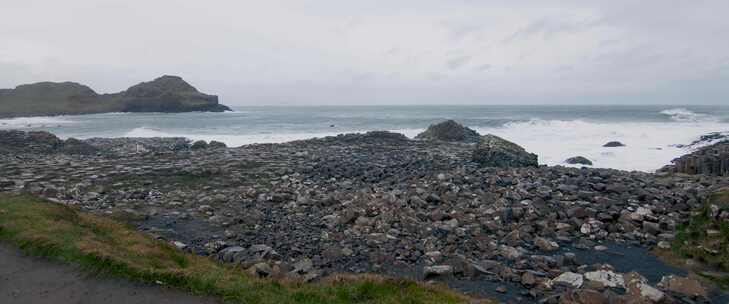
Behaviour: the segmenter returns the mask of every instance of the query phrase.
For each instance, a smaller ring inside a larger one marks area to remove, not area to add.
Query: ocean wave
[[[714,121],[717,119],[711,115],[698,113],[689,110],[685,108],[670,108],[672,109],[667,109],[660,112],[659,113],[668,117],[672,120],[678,122],[689,122],[710,121]]]
[[[569,157],[583,156],[593,161],[595,167],[645,171],[650,172],[669,164],[671,160],[690,151],[684,145],[690,143],[700,136],[718,130],[725,130],[729,128],[727,124],[714,121],[701,121],[693,123],[642,122],[628,122],[614,123],[579,120],[552,120],[532,119],[527,121],[511,122],[501,127],[485,128],[474,128],[481,134],[491,133],[523,146],[526,150],[538,154],[540,163],[550,165],[567,165],[563,162]],[[602,147],[607,141],[619,141],[627,145],[619,149]]]
[[[48,116],[41,117],[21,117],[4,119],[0,119],[0,128],[5,129],[18,129],[37,128],[54,127],[62,125],[72,124],[76,122],[71,120],[66,119],[62,116],[56,116],[52,117]]]

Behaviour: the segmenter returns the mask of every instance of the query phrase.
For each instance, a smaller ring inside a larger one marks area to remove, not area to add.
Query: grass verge
[[[688,224],[678,227],[675,239],[672,244],[670,254],[679,259],[691,259],[700,263],[699,267],[694,267],[697,273],[707,279],[716,283],[723,288],[729,288],[729,222],[716,216],[724,211],[729,212],[729,189],[722,189],[709,197],[706,204],[696,215],[692,216]]]
[[[232,303],[463,303],[471,301],[468,297],[441,286],[427,285],[407,280],[389,278],[373,275],[335,275],[317,283],[289,282],[252,278],[243,270],[216,262],[208,258],[181,252],[169,244],[155,240],[122,223],[109,218],[76,211],[72,208],[49,202],[27,194],[0,193],[0,240],[18,246],[27,254],[77,264],[94,273],[111,275],[131,280],[179,288],[198,295],[215,296]]]

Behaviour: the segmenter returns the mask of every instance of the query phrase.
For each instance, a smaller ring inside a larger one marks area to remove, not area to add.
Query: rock
[[[603,145],[603,147],[621,147],[625,146],[624,144],[618,141],[610,141]]]
[[[313,263],[310,259],[306,258],[304,258],[298,262],[293,265],[293,270],[290,272],[300,274],[305,274],[311,272],[313,268]]]
[[[712,145],[701,148],[689,154],[680,157],[673,160],[672,164],[661,169],[661,171],[682,173],[691,174],[702,174],[722,176],[729,176],[729,139]]]
[[[658,248],[666,250],[671,248],[671,246],[670,242],[666,241],[659,241],[657,245]]]
[[[478,143],[480,135],[475,131],[452,120],[448,120],[443,122],[431,125],[423,132],[417,135],[414,139],[433,141]]]
[[[599,271],[586,272],[583,277],[588,280],[600,283],[604,286],[615,288],[623,288],[624,284],[623,275],[615,273],[611,271],[605,270],[597,270]]]
[[[495,289],[496,292],[504,294],[505,293],[508,291],[506,287],[504,286],[497,286]]]
[[[453,273],[453,267],[449,265],[436,265],[432,266],[425,266],[423,269],[423,274],[426,279],[431,277],[438,276],[442,276],[449,275]]]
[[[232,109],[218,103],[218,97],[201,93],[178,76],[170,76],[166,75],[149,82],[144,82],[133,86],[122,92],[111,94],[98,94],[87,86],[71,82],[56,83],[52,82],[43,82],[18,86],[14,89],[0,90],[0,116],[6,117],[69,115],[114,112],[164,112],[173,113],[197,111],[206,111],[217,112],[228,111]]]
[[[664,299],[665,295],[663,292],[649,285],[647,280],[642,276],[636,272],[631,272],[623,275],[623,280],[625,285],[626,293],[633,298],[638,299],[644,298],[656,303]]]
[[[534,240],[534,245],[538,247],[540,250],[547,251],[554,251],[558,249],[559,249],[559,245],[556,242],[548,240],[544,238],[540,237],[536,237]]]
[[[524,272],[521,277],[521,283],[525,286],[530,287],[528,286],[532,286],[536,283],[536,279],[534,275],[530,272]]]
[[[196,141],[192,144],[191,149],[196,150],[207,149],[208,147],[208,143],[202,140],[197,140],[199,141]]]
[[[502,245],[499,252],[501,256],[509,260],[515,260],[521,257],[522,253],[516,248],[510,246]]]
[[[575,288],[579,288],[583,285],[584,279],[583,275],[577,273],[569,272],[564,272],[554,279],[550,280],[550,285],[556,285],[563,284]]]
[[[260,262],[255,264],[248,269],[248,273],[255,276],[262,278],[264,277],[268,277],[272,275],[273,271],[269,264],[264,262]]]
[[[518,145],[491,134],[483,135],[472,155],[472,160],[483,167],[534,167],[538,166],[537,155],[528,152]]]
[[[591,166],[594,164],[590,160],[582,156],[574,156],[576,157],[572,157],[565,160],[565,163],[570,164],[576,164],[587,165]]]
[[[223,148],[227,148],[227,146],[225,143],[213,140],[208,144],[209,148],[218,149]]]
[[[235,261],[236,260],[236,256],[245,252],[246,250],[243,248],[239,246],[231,246],[233,247],[228,247],[222,250],[218,253],[218,258],[223,261],[226,262],[231,263]]]
[[[708,298],[708,291],[700,282],[696,280],[691,278],[678,276],[674,275],[663,276],[658,286],[666,290],[677,293],[685,295],[691,297],[697,297]]]

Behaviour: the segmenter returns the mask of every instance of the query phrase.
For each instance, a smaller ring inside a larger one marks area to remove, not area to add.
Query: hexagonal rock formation
[[[478,143],[480,135],[479,133],[452,120],[446,120],[446,121],[428,126],[427,130],[417,135],[415,138],[421,140],[437,141],[456,142]]]
[[[538,166],[538,155],[530,153],[520,146],[504,139],[490,134],[482,136],[477,146],[472,155],[472,160],[485,167],[534,167]]]

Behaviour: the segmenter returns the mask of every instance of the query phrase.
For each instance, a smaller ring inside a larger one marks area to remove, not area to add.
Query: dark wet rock
[[[494,135],[489,134],[482,136],[472,156],[473,161],[485,167],[534,167],[538,166],[537,155],[528,152],[523,148],[514,143],[508,141]]]
[[[98,149],[82,141],[72,138],[70,138],[64,141],[52,134],[44,131],[34,131],[28,132],[13,130],[0,130],[0,153],[60,153],[85,155],[98,153]]]
[[[594,164],[590,160],[582,156],[574,156],[576,157],[572,157],[565,160],[565,163],[570,164],[576,164],[587,165],[591,166]]]
[[[622,147],[626,145],[618,141],[610,141],[603,145],[603,147]]]
[[[447,120],[445,121],[431,125],[423,132],[417,135],[415,138],[421,140],[456,142],[477,143],[480,137],[479,133],[452,120]]]
[[[216,149],[223,148],[227,148],[227,146],[225,143],[213,140],[211,142],[210,140],[209,147],[212,148]]]
[[[206,141],[202,140],[194,141],[190,148],[194,150],[208,149],[208,144]]]
[[[68,138],[63,144],[59,151],[61,153],[87,155],[95,154],[99,152],[99,149],[83,141],[73,138]]]
[[[662,171],[691,174],[702,174],[724,176],[729,176],[729,141],[725,141],[701,148],[694,152],[672,160],[672,164],[661,169]]]

